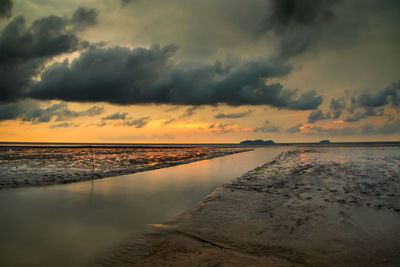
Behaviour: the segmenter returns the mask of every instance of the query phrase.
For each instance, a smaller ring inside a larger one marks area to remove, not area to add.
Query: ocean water
[[[306,146],[302,145],[261,147],[251,151],[176,166],[102,179],[73,183],[0,190],[0,266],[85,266],[103,254],[151,229],[148,225],[162,223],[188,209],[217,187],[229,182],[246,172],[272,160],[280,154],[292,150],[299,151],[297,160],[285,162],[295,172],[299,170],[317,171],[319,176],[327,172],[333,177],[328,186],[342,191],[342,182],[351,173],[351,179],[360,183],[350,194],[359,190],[386,195],[398,195],[398,185],[400,154],[400,145],[365,145],[347,144],[345,145],[318,145]],[[206,151],[203,146],[184,148],[170,146],[169,155],[193,155]],[[127,156],[126,148],[116,147],[100,147],[97,162],[101,165],[100,155],[105,158],[116,151],[124,150],[122,158]],[[226,149],[231,152],[242,148],[233,146],[229,147],[209,146],[209,152],[222,153]],[[86,163],[91,157],[87,152],[90,147],[77,148],[67,147],[62,150],[81,151],[86,149],[85,156],[75,156],[84,158]],[[138,151],[159,151],[160,147],[145,148],[135,147]],[[342,172],[335,172],[328,166],[341,166]],[[374,184],[384,185],[379,187],[382,192],[375,192]],[[64,160],[69,162],[74,161],[63,155],[63,160],[58,160],[59,164]],[[109,169],[122,164],[110,162]],[[90,167],[90,162],[83,164],[83,169]],[[381,202],[370,204],[385,207]],[[312,168],[314,163],[324,167]],[[150,158],[147,162],[157,162]],[[46,146],[45,151],[52,150]],[[43,159],[43,153],[38,157]]]
[[[162,223],[188,209],[217,187],[272,159],[282,152],[289,150],[288,146],[273,146],[192,163],[109,178],[58,185],[27,187],[0,190],[0,266],[87,266],[99,256],[148,230],[150,224]]]
[[[172,166],[179,164],[217,157],[242,151],[247,149],[233,146],[209,145],[146,145],[104,144],[91,145],[87,144],[62,144],[9,143],[0,145],[0,189],[13,187],[46,185],[75,182],[107,177]]]

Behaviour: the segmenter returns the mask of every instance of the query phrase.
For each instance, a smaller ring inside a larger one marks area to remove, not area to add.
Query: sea
[[[0,188],[11,188],[69,183],[89,180],[163,168],[191,162],[213,158],[250,150],[234,144],[116,144],[98,143],[94,144],[82,143],[0,143]]]
[[[400,142],[382,142],[378,143],[288,144],[281,144],[258,146],[243,146],[236,144],[73,144],[41,143],[0,143],[0,266],[89,266],[120,245],[129,242],[152,230],[151,225],[163,223],[187,210],[216,188],[230,182],[247,172],[275,160],[279,160],[279,156],[290,151],[307,151],[315,149],[315,153],[300,153],[297,162],[287,162],[288,168],[298,165],[302,168],[311,164],[307,155],[312,155],[312,161],[320,161],[324,164],[343,166],[350,169],[360,177],[354,177],[369,186],[384,179],[385,184],[382,188],[389,191],[382,193],[398,196],[400,149]],[[372,173],[372,179],[367,175]],[[337,176],[338,182],[342,178]]]

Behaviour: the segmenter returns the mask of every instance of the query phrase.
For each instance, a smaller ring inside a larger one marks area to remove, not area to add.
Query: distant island
[[[240,142],[240,144],[245,145],[261,145],[274,144],[274,141],[270,140],[265,141],[263,140],[247,140]]]
[[[318,143],[323,144],[328,144],[332,142],[329,140],[322,140]]]

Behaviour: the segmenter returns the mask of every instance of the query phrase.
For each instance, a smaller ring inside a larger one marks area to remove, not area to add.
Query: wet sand
[[[117,176],[158,169],[210,159],[250,150],[245,148],[216,146],[182,146],[178,147],[168,146],[158,146],[148,145],[147,147],[111,145],[94,147],[88,146],[58,146],[50,145],[44,146],[0,146],[0,189],[30,186],[39,186],[59,184],[65,184]]]
[[[345,148],[314,147],[299,149],[281,154],[274,160],[243,175],[230,183],[216,189],[188,211],[161,225],[154,225],[154,230],[138,239],[133,240],[98,260],[94,265],[99,266],[399,266],[400,262],[400,147],[349,147]]]

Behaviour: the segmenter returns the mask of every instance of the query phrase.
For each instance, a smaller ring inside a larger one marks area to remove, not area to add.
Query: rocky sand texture
[[[126,244],[99,260],[95,265],[100,266],[400,266],[400,171],[400,148],[349,148],[305,148],[281,154],[278,158],[215,190],[190,210],[162,225],[153,225],[157,228],[130,244]]]

